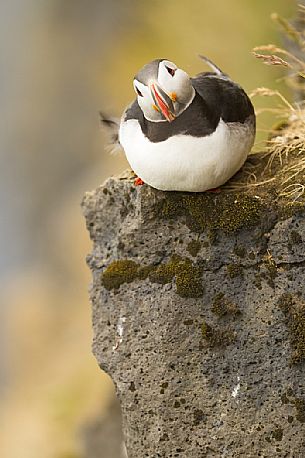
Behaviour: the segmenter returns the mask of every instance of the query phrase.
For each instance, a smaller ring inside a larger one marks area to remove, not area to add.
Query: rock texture
[[[85,194],[83,209],[94,246],[88,262],[93,274],[91,297],[93,305],[94,353],[101,368],[110,374],[115,383],[122,410],[125,440],[129,458],[184,457],[305,457],[305,292],[304,288],[305,260],[305,222],[303,209],[280,208],[263,197],[229,193],[224,190],[219,194],[161,193],[145,185],[135,188],[131,180],[112,178],[95,191]]]

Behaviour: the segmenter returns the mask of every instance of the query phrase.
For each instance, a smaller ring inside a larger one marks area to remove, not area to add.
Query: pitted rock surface
[[[94,249],[87,259],[93,275],[91,291],[94,335],[93,350],[99,364],[114,380],[122,410],[125,439],[129,458],[278,457],[305,457],[305,452],[305,232],[305,219],[302,211],[285,218],[279,216],[274,205],[257,196],[248,201],[241,195],[227,196],[226,190],[216,195],[191,195],[191,204],[187,194],[156,191],[148,186],[135,187],[130,179],[111,178],[95,191],[85,194],[83,208]],[[304,357],[297,363],[293,362],[294,338],[287,317],[293,318],[293,313],[284,313],[279,304],[286,293],[296,298],[299,309],[298,338],[304,338]],[[192,297],[194,285],[185,267],[200,273],[200,297]],[[178,282],[192,285],[179,294]],[[220,206],[223,218],[214,225]],[[204,216],[206,212],[214,216],[211,221]],[[241,219],[236,213],[236,207],[241,208]],[[229,222],[233,213],[238,222]],[[228,199],[228,209],[223,205],[224,200]]]

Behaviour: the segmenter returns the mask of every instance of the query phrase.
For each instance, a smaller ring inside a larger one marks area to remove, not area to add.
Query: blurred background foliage
[[[132,77],[143,64],[156,57],[168,57],[192,75],[205,69],[196,54],[206,54],[249,91],[261,86],[287,91],[277,79],[281,76],[280,70],[268,67],[254,59],[250,52],[255,45],[281,42],[278,32],[269,15],[275,11],[288,18],[294,15],[296,4],[293,0],[220,1],[200,0],[119,0],[3,0],[0,5],[0,56],[1,74],[0,97],[1,104],[0,143],[1,248],[0,269],[1,283],[0,332],[0,391],[1,401],[0,456],[4,458],[58,458],[87,457],[81,433],[84,424],[105,412],[114,390],[109,378],[99,370],[91,353],[90,307],[87,290],[90,276],[84,257],[91,249],[79,205],[84,192],[97,186],[109,175],[123,170],[127,165],[123,155],[109,156],[103,145],[105,140],[99,128],[98,109],[118,116],[133,97]],[[259,118],[258,148],[273,120],[266,116]],[[271,100],[255,100],[256,107],[265,106]]]

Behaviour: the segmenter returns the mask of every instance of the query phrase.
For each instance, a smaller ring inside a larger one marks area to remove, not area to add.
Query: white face
[[[189,75],[185,72],[177,67],[172,61],[164,60],[159,63],[157,72],[153,71],[153,64],[151,75],[149,64],[145,67],[145,84],[134,78],[134,87],[139,105],[146,119],[155,122],[159,122],[166,121],[171,122],[186,109],[194,98],[195,91],[191,83]]]
[[[141,81],[134,80],[134,87],[137,97],[138,103],[146,119],[153,121],[162,121],[162,113],[159,108],[156,104],[154,100],[153,96],[149,87],[140,82]]]

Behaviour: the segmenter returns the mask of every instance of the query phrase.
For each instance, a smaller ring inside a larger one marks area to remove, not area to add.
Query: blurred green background
[[[98,109],[119,116],[125,106],[133,98],[132,77],[142,65],[154,58],[165,56],[193,75],[205,69],[196,54],[206,54],[248,91],[262,86],[286,90],[276,80],[282,75],[278,69],[268,67],[253,58],[250,52],[255,45],[281,42],[277,27],[270,21],[270,14],[275,11],[288,19],[294,15],[296,8],[295,0],[213,0],[153,0],[149,1],[139,0],[3,0],[0,5],[0,63],[1,67],[0,106],[1,112],[0,135],[1,256],[0,261],[1,293],[0,322],[0,391],[1,403],[0,458],[90,458],[84,450],[83,439],[79,432],[85,423],[104,413],[113,394],[113,387],[108,377],[99,370],[91,353],[90,307],[87,290],[91,277],[84,260],[91,247],[79,205],[85,191],[94,188],[108,176],[128,167],[123,155],[110,155],[104,147],[105,138],[99,128]],[[257,149],[261,147],[262,135],[274,120],[269,117],[260,117]],[[254,100],[256,107],[267,105],[268,100]]]

